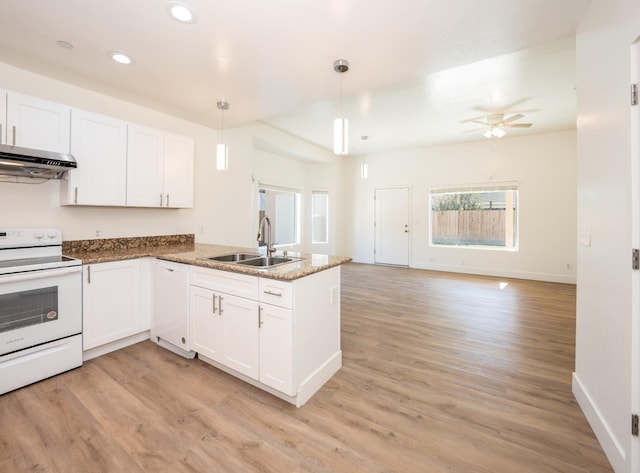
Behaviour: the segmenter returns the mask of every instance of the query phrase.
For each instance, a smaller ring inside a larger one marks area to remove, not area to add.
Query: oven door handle
[[[7,283],[24,281],[41,279],[47,277],[53,277],[62,276],[68,274],[79,273],[82,271],[80,266],[76,266],[72,267],[52,269],[48,270],[42,270],[32,271],[14,274],[0,275],[0,283]]]

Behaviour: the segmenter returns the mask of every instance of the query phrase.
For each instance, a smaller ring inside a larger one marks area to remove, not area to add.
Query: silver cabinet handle
[[[16,127],[15,124],[12,128],[12,134],[13,144],[15,147],[16,143]]]
[[[169,195],[167,192],[166,197],[166,207],[169,207],[170,205]]]
[[[74,190],[74,204],[77,204],[78,202],[78,187],[75,187]]]
[[[87,266],[87,283],[90,284],[91,284],[91,275],[90,266]]]
[[[258,306],[258,328],[262,328],[261,327],[263,323],[262,318],[262,310],[263,310],[261,306]]]
[[[216,297],[215,293],[212,293],[213,307],[213,314],[216,314],[216,309],[217,311],[216,304]]]
[[[264,293],[265,294],[280,297],[282,297],[282,293],[280,293],[269,291],[263,291]]]
[[[163,195],[161,192],[160,197],[160,207],[164,206],[163,205]]]
[[[222,296],[218,296],[219,302],[219,315],[222,315],[223,311],[222,304],[223,298]]]

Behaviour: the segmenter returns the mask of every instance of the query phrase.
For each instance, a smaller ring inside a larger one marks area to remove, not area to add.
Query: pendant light
[[[228,170],[228,146],[224,142],[224,111],[229,109],[229,103],[222,100],[217,102],[217,107],[221,112],[221,136],[220,143],[216,147],[216,169],[222,171]]]
[[[348,154],[348,119],[343,117],[342,102],[342,74],[349,70],[349,62],[344,59],[339,59],[334,61],[333,66],[334,71],[340,74],[340,117],[334,120],[334,153],[337,155],[344,155]]]
[[[366,140],[368,139],[368,135],[362,135],[361,138],[363,142],[363,160],[361,164],[360,171],[360,175],[361,179],[367,179],[368,177],[368,165],[366,161]]]

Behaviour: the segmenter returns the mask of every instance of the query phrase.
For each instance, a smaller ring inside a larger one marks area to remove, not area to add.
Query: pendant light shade
[[[216,147],[216,169],[220,171],[224,171],[228,170],[228,146],[224,142],[224,111],[229,109],[229,103],[224,101],[217,101],[217,107],[221,112],[221,136],[220,143]]]
[[[342,74],[349,70],[349,62],[344,59],[339,59],[333,62],[333,67],[334,71],[340,74],[340,113],[341,117],[334,119],[334,154],[339,155],[344,155],[348,154],[348,120],[343,116],[342,103]]]
[[[216,145],[216,169],[221,171],[228,170],[228,147],[225,143],[220,143]]]
[[[360,175],[361,179],[368,179],[368,165],[366,161],[366,140],[368,139],[368,135],[362,135],[361,138],[363,142],[363,160],[360,167]]]
[[[334,121],[334,154],[339,155],[344,155],[348,154],[348,119],[344,118],[336,118]]]

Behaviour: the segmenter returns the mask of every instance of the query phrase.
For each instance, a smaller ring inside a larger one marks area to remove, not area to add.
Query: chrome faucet
[[[265,243],[265,231],[264,227],[266,222],[267,227],[266,238],[267,253],[267,257],[271,257],[276,250],[272,245],[271,230],[271,224],[269,218],[265,216],[263,216],[259,224],[259,230],[257,240],[260,243]]]

